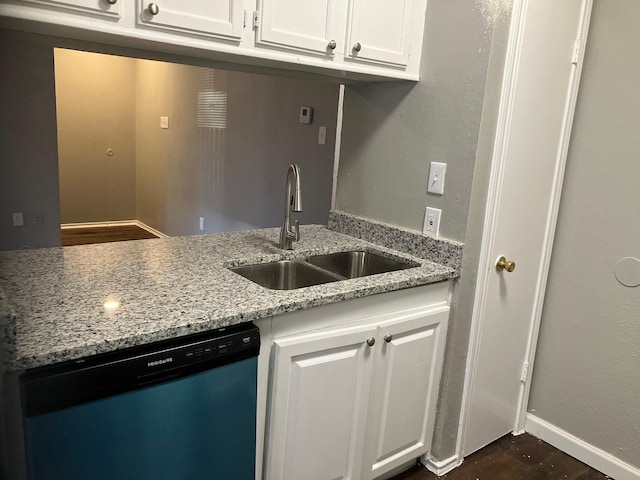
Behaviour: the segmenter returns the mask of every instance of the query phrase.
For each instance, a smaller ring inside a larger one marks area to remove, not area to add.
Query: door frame
[[[455,456],[457,463],[448,464],[453,468],[463,460],[468,415],[473,395],[473,386],[478,362],[479,340],[483,327],[488,295],[489,277],[496,259],[490,258],[495,242],[497,222],[507,159],[506,146],[509,138],[512,112],[515,104],[515,88],[518,75],[522,41],[526,25],[527,6],[530,0],[514,0],[503,79],[486,206],[483,232],[476,284],[461,410],[459,421]],[[570,137],[578,91],[593,0],[584,0],[580,21],[580,30],[573,63],[576,67],[571,74],[571,90],[566,102],[561,143],[557,153],[550,207],[548,211],[544,237],[543,256],[539,267],[534,295],[534,307],[531,313],[528,339],[525,356],[527,362],[523,368],[523,381],[521,385],[517,413],[514,422],[514,434],[520,434],[524,432],[533,366],[555,233]]]

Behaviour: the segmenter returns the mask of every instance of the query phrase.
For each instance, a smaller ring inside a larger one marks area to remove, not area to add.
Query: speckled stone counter
[[[277,247],[278,229],[263,230],[46,249],[0,252],[0,330],[5,369],[14,371],[60,362],[252,320],[282,313],[444,280],[458,276],[456,268],[411,256],[318,226],[301,226],[301,240],[294,244],[294,251],[283,251]],[[383,252],[392,257],[409,259],[421,264],[415,268],[287,291],[266,289],[230,271],[227,267],[354,249]]]

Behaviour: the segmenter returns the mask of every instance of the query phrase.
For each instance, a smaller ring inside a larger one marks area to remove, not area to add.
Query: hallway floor
[[[610,478],[546,443],[528,434],[517,436],[507,435],[466,458],[462,465],[446,475],[438,477],[421,466],[416,466],[390,480],[434,480],[439,478],[447,480],[602,480]]]
[[[109,226],[86,227],[78,228],[66,228],[61,230],[61,246],[68,246],[123,241],[158,238],[157,236],[135,225],[111,225]]]

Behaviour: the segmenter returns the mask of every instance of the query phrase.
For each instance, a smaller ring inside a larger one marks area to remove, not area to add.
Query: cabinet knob
[[[154,3],[150,3],[148,6],[148,10],[150,14],[155,16],[156,15],[159,13],[159,8],[158,4]]]
[[[353,50],[357,52],[361,51],[362,45],[358,42],[357,41],[353,47]]]
[[[117,0],[105,0],[106,2],[107,3],[111,5],[115,5],[117,2]]]
[[[375,338],[371,337],[367,338],[366,342],[369,347],[373,346],[375,343]]]
[[[337,44],[335,40],[331,40],[328,44],[328,48],[332,50],[334,50],[337,46]]]
[[[505,257],[501,256],[498,261],[496,265],[496,269],[500,272],[500,271],[505,270],[508,272],[512,272],[514,271],[516,266],[514,261],[507,261]]]
[[[386,334],[384,337],[384,339],[386,343],[390,343],[392,341],[393,337],[391,334]]]

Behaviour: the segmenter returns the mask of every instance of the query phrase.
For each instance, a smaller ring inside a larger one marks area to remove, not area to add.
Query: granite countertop
[[[322,226],[301,226],[301,240],[294,244],[294,251],[283,251],[277,247],[279,228],[196,236],[6,252],[0,252],[0,329],[4,329],[4,367],[11,371],[41,366],[253,320],[282,313],[444,280],[458,276],[455,268],[409,255],[330,230]],[[415,268],[287,291],[268,290],[230,271],[228,267],[354,249],[385,252],[392,257],[409,259],[421,265]]]

